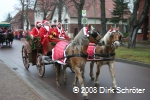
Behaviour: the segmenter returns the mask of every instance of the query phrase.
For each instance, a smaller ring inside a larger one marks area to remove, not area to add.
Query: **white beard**
[[[48,32],[49,30],[49,26],[43,26],[45,27]]]

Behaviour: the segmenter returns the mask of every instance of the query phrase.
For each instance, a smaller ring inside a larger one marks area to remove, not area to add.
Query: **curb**
[[[136,65],[143,67],[145,67],[150,68],[150,64],[146,64],[141,62],[133,61],[120,58],[115,58],[115,61],[126,63]]]
[[[20,67],[14,63],[9,60],[1,54],[0,55],[0,61],[10,68],[18,77],[19,78],[21,78],[24,82],[24,83],[28,85],[31,90],[40,98],[44,100],[67,100],[69,99],[65,97],[58,92],[57,91],[56,92],[54,88],[45,83],[41,80],[38,78],[34,76],[25,69],[21,67]]]

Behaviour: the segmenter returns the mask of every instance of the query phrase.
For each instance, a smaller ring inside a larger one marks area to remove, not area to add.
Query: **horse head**
[[[119,30],[119,26],[118,28],[113,28],[111,25],[110,29],[105,35],[103,39],[105,41],[105,45],[113,45],[115,49],[116,48],[120,46],[120,42],[121,40],[122,34]]]
[[[89,24],[87,28],[88,28],[89,40],[90,42],[95,43],[99,45],[104,45],[104,40],[103,42],[102,37],[99,32],[95,30],[95,28],[91,25]]]

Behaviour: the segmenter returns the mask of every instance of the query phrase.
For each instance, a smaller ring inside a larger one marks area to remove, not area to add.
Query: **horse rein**
[[[102,37],[99,32],[93,29],[91,30],[95,32],[94,33],[96,32],[96,36],[95,34],[91,34],[91,33],[92,32],[88,31],[89,35],[93,37],[95,41],[96,40],[98,43],[100,41]],[[98,36],[99,36],[101,37],[97,39]]]

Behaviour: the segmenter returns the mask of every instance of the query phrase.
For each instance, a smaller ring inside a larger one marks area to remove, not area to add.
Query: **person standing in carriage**
[[[42,47],[44,55],[48,55],[48,51],[52,51],[51,50],[47,50],[47,47],[49,49],[48,45],[49,45],[50,42],[58,42],[58,41],[51,38],[53,38],[52,31],[53,33],[53,28],[51,27],[49,22],[47,20],[43,20],[42,22],[43,26],[41,27],[39,32],[40,34],[40,42],[42,45]],[[52,49],[51,47],[50,49]]]
[[[56,27],[55,27],[53,31],[53,35],[56,35],[54,36],[60,39],[65,39],[69,41],[70,41],[70,38],[67,36],[65,31],[64,28],[63,28],[61,23],[59,22],[58,22]]]
[[[40,38],[39,31],[42,25],[42,23],[38,22],[36,22],[36,25],[29,33],[28,35],[28,30],[24,33],[24,37],[22,39],[21,37],[21,41],[24,42],[25,46],[26,46],[29,59],[29,61],[32,61],[32,50],[38,49],[36,48],[39,46],[40,42]],[[27,38],[24,38],[26,37],[27,35]],[[23,56],[25,56],[24,54]]]
[[[62,41],[59,36],[60,36],[58,30],[57,31],[54,27],[54,29],[51,27],[49,22],[45,20],[43,20],[42,23],[43,23],[43,27],[41,27],[39,34],[40,32],[40,36],[42,47],[44,54],[45,55],[51,55],[52,54],[52,50],[56,43],[60,42],[61,41]],[[63,39],[67,38],[69,40],[70,40],[69,37],[67,37],[65,34]]]
[[[35,38],[39,38],[40,37],[39,33],[40,27],[41,29],[42,23],[40,22],[36,22],[36,26],[33,28],[31,32],[29,32],[29,34],[32,39]]]
[[[35,44],[38,40],[40,43],[40,38],[39,31],[42,25],[42,23],[40,22],[36,22],[36,26],[30,31],[28,36],[27,37],[27,41],[30,43],[31,47],[32,50],[36,49],[36,44]]]

